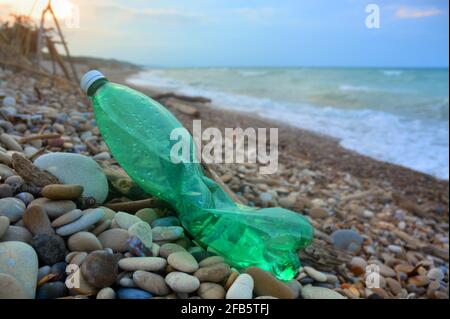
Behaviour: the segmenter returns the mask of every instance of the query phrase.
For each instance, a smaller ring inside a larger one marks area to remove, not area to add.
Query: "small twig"
[[[54,133],[49,133],[45,134],[36,134],[25,137],[20,139],[18,143],[23,144],[34,140],[53,139],[62,137],[59,135],[61,134]]]

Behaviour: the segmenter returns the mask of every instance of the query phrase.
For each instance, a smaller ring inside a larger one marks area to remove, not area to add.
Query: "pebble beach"
[[[302,264],[295,279],[284,283],[260,268],[235,269],[213,251],[196,243],[183,228],[175,212],[143,193],[114,159],[100,134],[89,102],[76,85],[9,68],[0,68],[0,299],[254,299],[375,299],[448,299],[449,261],[448,182],[398,166],[374,160],[341,148],[335,140],[283,124],[241,113],[214,108],[214,101],[186,99],[148,88],[134,87],[164,104],[190,130],[193,119],[201,119],[204,127],[279,127],[279,170],[273,175],[260,175],[258,164],[217,164],[212,166],[219,179],[245,204],[257,207],[285,207],[307,217],[316,230],[312,246],[298,253]],[[78,65],[80,73],[98,67],[111,81],[126,84],[127,77],[139,71],[139,67],[98,60]],[[373,287],[367,277],[372,275],[366,268],[377,269],[377,286]]]

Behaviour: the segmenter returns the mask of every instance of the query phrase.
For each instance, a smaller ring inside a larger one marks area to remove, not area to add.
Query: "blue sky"
[[[418,67],[448,67],[449,44],[448,39],[449,16],[448,12],[449,0],[379,0],[223,0],[70,0],[80,8],[80,28],[65,29],[73,54],[117,58],[148,65],[175,66],[319,66]],[[368,3],[378,4],[381,10],[381,25],[379,29],[369,29],[364,25],[367,14],[365,9]],[[11,11],[29,10],[35,0],[0,0],[0,13]]]

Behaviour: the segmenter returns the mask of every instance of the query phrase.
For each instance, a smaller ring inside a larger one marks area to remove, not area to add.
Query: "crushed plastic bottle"
[[[144,191],[169,203],[174,207],[183,226],[196,241],[223,256],[227,262],[239,269],[255,266],[271,272],[280,280],[290,280],[295,277],[300,266],[297,251],[304,248],[312,242],[314,229],[306,218],[294,212],[281,208],[272,208],[256,209],[235,203],[227,193],[215,182],[205,175],[200,164],[194,162],[174,164],[170,154],[172,147],[176,142],[170,139],[171,131],[184,126],[162,105],[136,90],[110,82],[98,71],[90,71],[82,79],[81,86],[92,101],[98,127],[112,154],[129,175]],[[193,138],[189,135],[192,153],[195,152]]]

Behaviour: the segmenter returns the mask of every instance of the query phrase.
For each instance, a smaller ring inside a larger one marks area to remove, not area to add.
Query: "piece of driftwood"
[[[200,113],[198,109],[191,105],[186,104],[180,101],[176,100],[172,98],[167,99],[169,100],[164,101],[165,106],[172,108],[173,108],[184,114],[191,116],[197,117]]]
[[[60,184],[60,181],[54,175],[35,166],[31,161],[16,153],[12,155],[12,164],[15,171],[27,182],[35,186],[39,187],[43,187],[47,185],[54,184]]]
[[[130,213],[134,213],[141,209],[148,208],[165,208],[168,206],[163,201],[156,198],[150,198],[146,199],[133,201],[124,202],[110,203],[105,204],[104,206],[115,211],[121,211]]]
[[[314,239],[311,245],[306,248],[298,253],[302,265],[308,265],[320,271],[331,272],[336,269],[340,265],[349,263],[353,256],[345,251],[335,247],[331,244],[319,239]]]
[[[195,96],[194,97],[181,95],[175,93],[169,92],[171,93],[167,93],[159,94],[152,97],[157,100],[162,100],[171,98],[176,99],[182,101],[193,103],[211,103],[211,99]]]
[[[20,144],[28,143],[28,142],[36,140],[45,140],[59,138],[61,137],[60,134],[54,133],[49,133],[47,134],[34,134],[21,138],[19,141]]]

